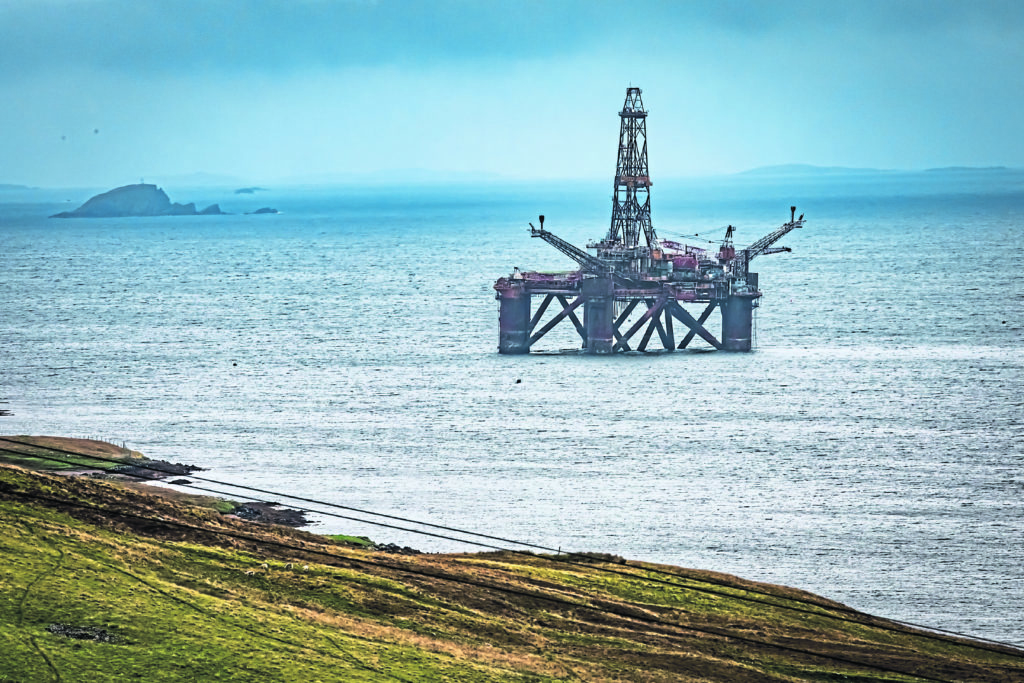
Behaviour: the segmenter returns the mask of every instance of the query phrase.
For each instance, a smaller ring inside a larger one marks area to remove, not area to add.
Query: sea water
[[[654,225],[662,236],[711,249],[732,223],[741,247],[788,221],[791,203],[807,222],[780,242],[794,251],[755,260],[764,294],[756,319],[755,353],[710,352],[701,341],[685,353],[586,357],[570,324],[558,327],[528,356],[499,356],[494,280],[513,269],[565,270],[573,263],[525,230],[543,212],[550,230],[579,245],[605,234],[610,215],[610,183],[396,188],[296,188],[249,195],[168,187],[173,201],[218,202],[231,216],[58,220],[45,217],[83,202],[93,191],[8,192],[0,196],[0,409],[0,433],[81,436],[126,443],[152,457],[202,465],[210,477],[544,545],[715,570],[806,589],[876,614],[1024,644],[1024,403],[1021,350],[1024,339],[1024,176],[1010,172],[949,172],[925,174],[664,181],[652,190]],[[360,534],[429,551],[474,550],[470,545],[320,515],[313,531]],[[282,210],[280,215],[243,215],[266,204]]]

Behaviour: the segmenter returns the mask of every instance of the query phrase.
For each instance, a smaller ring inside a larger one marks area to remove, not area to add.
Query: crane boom
[[[558,237],[552,233],[544,229],[542,220],[540,229],[535,227],[530,222],[531,237],[539,237],[578,263],[586,271],[593,274],[600,275],[609,273],[612,269],[610,265],[600,259],[589,254],[585,251]]]
[[[776,230],[756,241],[747,248],[742,250],[737,250],[731,261],[731,272],[739,280],[746,280],[749,269],[749,264],[752,259],[760,255],[792,251],[787,247],[772,247],[772,245],[794,229],[803,227],[803,214],[796,220],[795,215],[795,205],[791,210],[791,220]],[[727,238],[732,235],[727,232]]]
[[[784,224],[778,229],[771,233],[759,239],[744,250],[748,255],[748,261],[759,255],[771,253],[778,253],[778,250],[770,250],[769,247],[794,229],[802,227],[803,223],[803,215],[798,219],[794,219],[795,211],[795,207],[791,207],[791,221]]]

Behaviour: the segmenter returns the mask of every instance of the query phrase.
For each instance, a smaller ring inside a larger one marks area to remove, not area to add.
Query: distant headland
[[[739,176],[811,177],[867,175],[883,175],[916,174],[920,173],[935,174],[1015,173],[1019,173],[1021,169],[999,166],[953,166],[934,168],[929,168],[922,170],[848,167],[836,166],[819,166],[797,163],[758,167],[733,174]]]
[[[213,204],[198,212],[194,203],[181,204],[172,203],[165,192],[154,184],[134,184],[117,188],[95,196],[73,211],[59,213],[50,217],[57,218],[75,218],[82,217],[91,218],[208,215],[224,215],[218,205]]]

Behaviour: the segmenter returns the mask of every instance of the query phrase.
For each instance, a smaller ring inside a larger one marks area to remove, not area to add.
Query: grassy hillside
[[[88,439],[46,436],[18,436],[18,437],[0,437],[0,461],[15,464],[22,464],[35,470],[70,471],[81,469],[94,470],[98,468],[108,470],[124,465],[141,462],[150,462],[140,452],[128,450],[107,442]],[[39,459],[30,454],[37,453],[52,458],[56,455],[50,448],[64,449],[83,454],[87,457],[62,456],[63,462]],[[35,444],[37,447],[26,446],[27,443]],[[13,438],[17,441],[7,441]]]
[[[401,556],[384,554],[293,529],[244,522],[205,508],[93,478],[58,476],[3,465],[0,474],[0,681],[391,681],[584,680],[673,681],[1024,681],[1022,652],[984,650],[964,641],[923,636],[794,589],[752,583],[724,575],[594,557],[574,565],[553,558],[506,553]]]

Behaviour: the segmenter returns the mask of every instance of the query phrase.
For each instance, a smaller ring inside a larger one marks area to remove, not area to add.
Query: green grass
[[[240,505],[236,502],[227,500],[219,499],[210,504],[212,508],[223,514],[228,514],[234,511]]]
[[[327,538],[340,543],[362,548],[371,548],[375,545],[373,541],[364,536],[353,536],[341,534],[332,534],[330,535],[326,535]]]
[[[107,471],[126,463],[123,462],[104,462],[94,459],[41,451],[45,458],[28,455],[17,455],[9,453],[0,453],[0,462],[26,467],[36,470],[47,471],[62,471],[86,469]]]
[[[140,453],[119,448],[112,444],[92,440],[64,439],[56,437],[37,437],[21,435],[12,437],[4,437],[0,442],[0,448],[7,450],[0,452],[0,462],[22,466],[41,471],[64,471],[81,469],[106,471],[125,464],[137,464],[146,460]],[[80,457],[52,450],[44,446],[52,446],[85,453],[98,457]]]
[[[453,667],[450,658],[411,645],[372,639],[326,625],[333,613],[370,613],[355,601],[338,600],[336,594],[384,593],[383,585],[352,589],[352,573],[322,567],[313,575],[283,569],[261,570],[261,558],[243,552],[195,552],[186,545],[157,546],[86,528],[64,514],[5,503],[0,508],[3,519],[18,518],[18,528],[4,528],[0,554],[13,559],[0,569],[0,583],[5,587],[0,604],[3,662],[0,666],[0,680],[25,681],[66,680],[126,680],[169,681],[196,680],[380,680],[385,673],[421,680],[439,677],[444,670],[459,670],[470,679],[487,679],[470,661]],[[46,627],[53,623],[102,627],[122,638],[115,644],[75,641],[48,634]],[[303,600],[317,608],[308,616],[296,604]]]
[[[919,679],[778,649],[772,643],[817,651],[950,681],[1024,681],[1024,661],[1011,655],[986,652],[952,640],[938,641],[876,629],[872,617],[855,624],[830,619],[836,605],[820,599],[819,615],[804,615],[736,599],[758,586],[783,606],[806,593],[718,576],[726,596],[711,596],[684,588],[709,574],[675,568],[682,586],[658,586],[638,576],[615,576],[598,571],[603,566],[629,572],[644,572],[636,563],[572,567],[546,557],[508,554],[391,556],[351,546],[352,536],[322,537],[296,530],[244,523],[202,508],[101,481],[60,478],[0,466],[0,681],[497,681],[910,681]],[[53,623],[105,629],[120,638],[115,644],[73,640],[46,631]],[[101,505],[200,528],[188,531],[126,516],[120,518],[30,496],[54,497],[83,506]],[[767,645],[710,634],[726,631]],[[211,531],[254,537],[257,541],[214,535]],[[270,542],[303,547],[286,551]],[[439,574],[469,583],[441,580]]]

